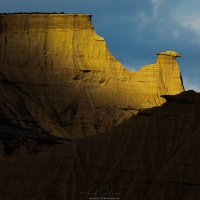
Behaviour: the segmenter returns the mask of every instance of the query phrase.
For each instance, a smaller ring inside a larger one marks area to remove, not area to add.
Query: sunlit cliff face
[[[67,137],[77,137],[102,133],[107,129],[122,122],[131,116],[139,110],[155,106],[161,105],[165,100],[159,96],[166,94],[177,94],[184,90],[181,80],[179,67],[174,56],[175,52],[170,55],[160,54],[156,63],[142,67],[138,72],[131,72],[124,68],[112,55],[108,49],[103,38],[97,35],[91,22],[91,15],[81,14],[11,14],[9,15],[0,15],[0,87],[2,94],[0,97],[0,111],[5,117],[22,126],[47,132],[56,135]]]

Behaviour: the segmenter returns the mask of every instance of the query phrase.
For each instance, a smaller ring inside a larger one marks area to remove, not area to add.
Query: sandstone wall
[[[21,126],[36,130],[44,131],[58,136],[71,137],[77,137],[102,133],[107,129],[122,122],[140,110],[159,105],[161,105],[164,101],[160,96],[164,94],[177,94],[184,90],[181,80],[179,67],[176,61],[177,54],[163,53],[159,54],[157,62],[154,64],[146,66],[135,72],[128,71],[111,54],[106,45],[104,38],[97,35],[91,22],[91,15],[81,14],[11,14],[9,15],[0,15],[0,88],[1,92],[0,101],[0,111],[2,116]]]

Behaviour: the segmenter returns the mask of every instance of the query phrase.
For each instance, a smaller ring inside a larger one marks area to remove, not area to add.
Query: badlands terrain
[[[160,96],[166,94],[177,94],[184,90],[182,84],[180,70],[175,58],[181,55],[172,51],[158,53],[157,63],[142,67],[138,72],[132,72],[124,68],[112,55],[108,49],[103,37],[97,35],[91,22],[91,15],[75,14],[11,14],[9,15],[0,15],[1,52],[0,67],[0,87],[1,91],[0,102],[0,111],[4,118],[8,119],[22,127],[31,129],[35,131],[46,132],[52,135],[68,138],[74,138],[104,133],[108,129],[121,123],[139,111],[147,108],[160,105],[165,102]]]
[[[23,13],[19,14],[0,14],[0,162],[0,199],[67,199],[71,200],[103,198],[108,199],[138,200],[143,199],[167,200],[172,199],[200,199],[199,154],[199,139],[200,94],[193,91],[184,91],[180,70],[176,59],[182,55],[172,50],[157,53],[157,61],[141,68],[138,72],[129,71],[114,58],[108,49],[104,38],[96,34],[91,19],[91,15],[81,14],[52,14]]]

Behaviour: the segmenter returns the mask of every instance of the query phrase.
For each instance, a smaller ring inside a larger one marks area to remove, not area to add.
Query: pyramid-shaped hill
[[[109,131],[107,134],[87,137],[80,139],[73,140],[60,145],[56,145],[44,152],[33,155],[27,155],[24,148],[17,156],[11,156],[8,158],[1,158],[0,175],[0,198],[35,199],[68,199],[73,200],[82,199],[99,198],[101,197],[128,200],[132,199],[137,200],[141,199],[150,200],[165,200],[174,199],[178,200],[199,199],[200,197],[199,187],[200,177],[200,163],[199,159],[200,145],[200,125],[199,121],[200,111],[200,94],[193,91],[187,91],[174,96],[167,95],[162,97],[168,101],[161,106],[148,109],[132,117],[125,122]]]
[[[0,99],[0,115],[6,119],[17,125],[37,132],[46,133],[67,138],[74,138],[103,133],[108,129],[121,123],[140,110],[160,105],[166,101],[160,95],[171,95],[180,93],[184,90],[181,79],[180,69],[175,58],[181,56],[177,53],[172,51],[158,53],[158,59],[156,63],[142,67],[138,72],[132,72],[124,68],[122,64],[115,59],[107,48],[104,38],[96,34],[91,19],[91,15],[83,14],[41,14],[34,13],[30,14],[0,14],[0,88],[1,92]]]

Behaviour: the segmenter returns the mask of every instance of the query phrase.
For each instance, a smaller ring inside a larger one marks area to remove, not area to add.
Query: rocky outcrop
[[[55,135],[69,138],[102,133],[106,130],[119,124],[129,118],[140,110],[159,105],[166,101],[159,96],[167,94],[170,95],[180,93],[183,89],[179,67],[176,61],[177,53],[170,51],[166,53],[159,53],[157,63],[146,66],[135,72],[128,71],[112,56],[107,47],[104,38],[97,35],[91,22],[91,15],[81,14],[17,14],[3,15],[0,15],[0,88],[1,92],[0,101],[0,110],[1,116],[22,127],[31,129],[35,131],[46,132]]]
[[[30,156],[22,153],[17,156],[12,156],[8,158],[1,158],[0,173],[0,198],[5,199],[68,199],[73,200],[95,198],[113,198],[127,200],[133,199],[136,200],[142,199],[149,200],[165,200],[174,199],[179,200],[200,199],[199,187],[200,177],[200,164],[199,159],[200,143],[200,126],[199,122],[200,110],[200,94],[193,91],[188,91],[174,96],[162,96],[168,101],[160,107],[151,108],[139,113],[117,127],[114,128],[105,134],[82,138],[83,139],[73,140],[60,145],[56,145],[45,152]]]

